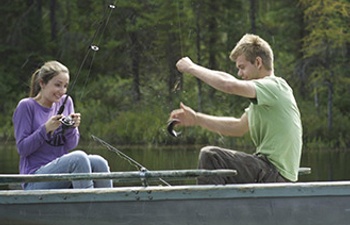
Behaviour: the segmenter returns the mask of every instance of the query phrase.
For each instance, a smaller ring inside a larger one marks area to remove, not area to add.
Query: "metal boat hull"
[[[108,225],[112,224],[125,225],[152,225],[156,224],[173,225],[204,225],[208,224],[219,225],[229,224],[256,225],[327,225],[331,224],[346,225],[350,224],[350,182],[312,182],[308,183],[260,184],[228,185],[224,186],[200,185],[163,187],[159,186],[141,187],[127,187],[108,189],[95,189],[85,190],[81,189],[36,191],[23,191],[19,190],[5,191],[0,191],[0,220],[3,225],[27,224],[74,225],[80,224],[89,225]]]

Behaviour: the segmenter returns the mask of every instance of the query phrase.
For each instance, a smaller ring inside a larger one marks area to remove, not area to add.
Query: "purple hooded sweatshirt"
[[[17,150],[20,156],[19,169],[21,174],[29,174],[33,173],[42,166],[67,153],[78,145],[80,135],[79,134],[78,128],[69,128],[63,129],[62,124],[55,132],[48,134],[46,131],[45,124],[52,115],[56,115],[66,96],[65,94],[58,103],[53,103],[51,108],[44,107],[42,106],[32,98],[26,98],[21,100],[18,104],[13,116],[14,130],[16,141]],[[65,104],[65,108],[62,114],[67,116],[74,112],[74,108],[72,99],[69,96]]]

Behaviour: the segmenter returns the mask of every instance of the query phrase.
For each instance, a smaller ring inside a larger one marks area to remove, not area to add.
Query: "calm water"
[[[183,147],[179,146],[165,147],[153,147],[151,148],[139,146],[114,146],[118,149],[141,164],[149,170],[162,170],[185,169],[195,169],[197,165],[197,159],[200,146]],[[300,181],[323,181],[346,180],[350,180],[350,150],[314,150],[306,149],[303,153],[301,165],[302,166],[312,167],[312,173],[309,175],[300,176]],[[91,143],[80,148],[91,154],[99,154],[106,158],[109,162],[112,171],[135,171],[136,167],[114,153],[101,146]],[[0,173],[5,174],[14,174],[18,173],[18,155],[14,144],[7,144],[0,145]]]

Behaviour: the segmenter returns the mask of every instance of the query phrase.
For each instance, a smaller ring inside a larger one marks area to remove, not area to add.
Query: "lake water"
[[[195,169],[197,165],[197,161],[199,150],[201,146],[163,146],[155,147],[133,146],[114,146],[119,150],[136,161],[141,164],[149,170],[168,170]],[[300,181],[325,181],[350,180],[350,150],[320,150],[304,149],[302,157],[301,166],[312,168],[312,174],[300,176]],[[126,160],[120,157],[115,153],[102,146],[96,145],[96,143],[88,143],[82,149],[91,154],[99,154],[106,158],[109,162],[112,171],[135,171],[137,168]],[[7,143],[0,146],[0,174],[14,174],[18,173],[18,155],[14,144]],[[187,183],[195,182],[193,181],[184,181]]]

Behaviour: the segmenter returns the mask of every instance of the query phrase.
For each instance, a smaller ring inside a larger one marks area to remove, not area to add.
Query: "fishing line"
[[[177,14],[178,26],[179,32],[180,46],[180,50],[182,56],[183,54],[183,50],[182,35],[182,29],[180,17],[180,4],[178,0],[177,2]]]
[[[84,65],[85,65],[87,59],[91,51],[93,52],[92,61],[91,59],[89,70],[87,77],[88,78],[89,78],[91,71],[93,61],[95,57],[95,55],[99,49],[98,44],[100,43],[102,36],[102,32],[99,41],[96,46],[94,43],[96,38],[97,37],[100,30],[103,25],[104,24],[103,32],[104,32],[106,28],[113,10],[114,8],[115,10],[115,5],[110,4],[108,7],[110,11],[107,17],[105,12],[104,15],[97,28],[94,33],[93,37],[88,47],[82,62],[81,63],[77,72],[74,80],[72,84],[66,94],[67,94],[62,104],[57,113],[57,114],[61,114],[64,110],[66,102],[69,96],[68,93],[72,92],[73,88],[74,88],[78,78]],[[107,22],[103,23],[103,21]]]
[[[177,14],[178,30],[180,45],[181,58],[183,55],[183,51],[182,34],[182,30],[180,16],[180,4],[178,0],[177,3],[177,9],[176,7]],[[172,119],[168,121],[167,126],[167,131],[170,135],[174,137],[178,137],[181,133],[182,132],[177,132],[174,130],[175,124],[176,126],[179,122],[180,121],[176,119]],[[177,76],[172,89],[172,92],[176,93],[176,92],[181,90],[181,77],[179,76]]]
[[[97,34],[96,32],[90,46],[94,46],[94,48],[95,50],[91,60],[87,76],[84,83],[84,88],[86,87],[91,73],[93,61],[94,61],[96,53],[99,49],[98,45],[99,46],[101,42],[101,40],[109,22],[111,15],[113,11],[116,7],[115,6],[116,1],[115,0],[114,4],[110,4],[108,7],[109,11],[109,13],[104,12],[105,17],[101,20],[100,24],[97,30],[99,31],[101,29],[102,25],[103,24],[104,24],[103,28],[96,45],[93,44],[94,40],[97,38]],[[86,92],[82,91],[80,97],[81,100],[85,93]],[[109,14],[108,15],[108,16],[105,15]]]
[[[108,7],[110,12],[109,13],[107,17],[105,12],[104,15],[104,17],[102,19],[99,23],[99,25],[95,31],[95,32],[88,48],[84,58],[80,66],[73,84],[72,84],[73,88],[77,80],[77,78],[80,74],[83,67],[88,57],[90,52],[93,51],[93,57],[90,63],[88,78],[89,76],[91,71],[92,65],[92,63],[96,54],[99,49],[99,47],[98,47],[101,41],[101,39],[106,28],[110,18],[113,10],[115,9],[115,5],[109,5]],[[95,45],[94,43],[100,31],[104,23],[104,27],[97,43]],[[102,21],[106,21],[105,23]]]
[[[115,153],[120,157],[128,161],[130,165],[134,166],[139,170],[142,172],[145,172],[149,170],[144,166],[132,158],[128,156],[124,153],[101,139],[93,135],[91,135],[91,137],[93,140],[98,142],[104,146],[110,151],[114,152]],[[168,186],[172,186],[170,184],[161,178],[159,178],[159,181]]]
[[[182,26],[180,14],[180,5],[179,1],[176,1],[177,6],[176,9],[177,18],[178,30],[178,36],[180,44],[180,48],[181,58],[184,54],[183,53],[183,43],[182,30]],[[180,76],[176,76],[174,83],[174,85],[171,91],[175,93],[181,90],[181,78]]]

